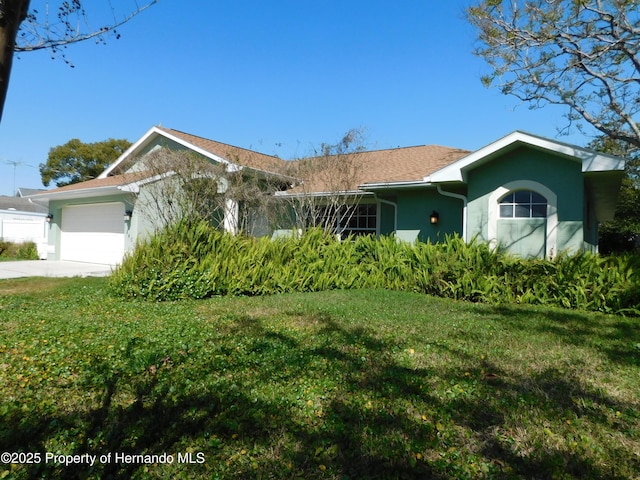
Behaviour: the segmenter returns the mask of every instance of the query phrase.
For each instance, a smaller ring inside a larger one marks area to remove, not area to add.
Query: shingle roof
[[[366,172],[363,172],[361,183],[371,183],[385,181],[406,181],[421,180],[435,171],[467,155],[470,151],[435,145],[419,146],[367,152],[363,156]]]
[[[19,187],[18,189],[17,196],[24,197],[44,192],[47,189],[41,189],[43,188],[38,189],[32,188]]]
[[[17,211],[28,212],[47,213],[48,209],[46,206],[35,204],[31,202],[27,198],[8,196],[0,196],[0,210],[7,210],[14,209]]]
[[[469,154],[470,151],[434,145],[428,145],[353,153],[339,158],[315,158],[310,161],[316,162],[316,167],[309,169],[318,173],[303,179],[305,184],[303,188],[297,188],[292,191],[323,192],[334,190],[330,184],[335,178],[329,170],[334,166],[339,169],[339,162],[343,161],[350,165],[352,170],[346,183],[341,183],[341,190],[355,190],[361,185],[369,183],[388,182],[421,181],[435,171]],[[326,170],[321,166],[326,165]]]
[[[156,127],[156,128],[181,139],[206,151],[227,160],[231,163],[269,172],[276,172],[281,169],[285,161],[277,157],[226,144],[165,127]]]
[[[333,170],[338,171],[345,163],[349,165],[350,171],[346,178],[341,179],[339,190],[355,190],[361,185],[369,183],[388,182],[420,181],[435,171],[467,155],[469,151],[435,145],[407,147],[354,153],[337,157],[320,157],[304,160],[285,161],[277,157],[226,144],[165,127],[154,127],[170,135],[209,153],[223,158],[232,163],[267,172],[297,178],[304,182],[304,187],[290,190],[291,193],[304,192],[324,192],[336,190],[334,179],[340,173],[334,174]],[[144,179],[150,173],[142,172],[111,175],[47,191],[45,195],[64,192],[107,187],[117,187]],[[312,162],[313,167],[307,170],[296,168],[299,162]]]
[[[121,186],[133,183],[142,180],[150,175],[146,172],[135,172],[110,176],[105,178],[98,178],[53,189],[34,195],[36,198],[40,195],[45,195],[47,196],[53,193],[57,193],[82,190]]]

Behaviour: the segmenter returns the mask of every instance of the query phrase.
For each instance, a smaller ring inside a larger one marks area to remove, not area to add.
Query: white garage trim
[[[123,217],[126,206],[121,202],[106,203],[65,206],[62,210],[60,250],[60,260],[65,260],[114,265],[121,262],[124,254],[125,238],[124,230],[125,226]]]

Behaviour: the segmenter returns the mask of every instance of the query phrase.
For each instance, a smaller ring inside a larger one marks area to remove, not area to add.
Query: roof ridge
[[[436,147],[439,148],[443,148],[451,150],[462,151],[469,151],[471,150],[464,149],[457,147],[452,147],[436,144],[422,144],[424,145],[404,146],[394,147],[377,149],[369,150],[364,150],[360,152],[352,152],[355,153],[374,153],[379,152],[394,151],[410,149],[421,148],[432,148]]]
[[[158,126],[158,128],[167,132],[175,132],[179,134],[197,138],[208,142],[212,142],[221,145],[227,146],[236,149],[241,150],[252,153],[266,156],[275,159],[281,160],[281,158],[277,156],[261,152],[244,147],[242,147],[219,141],[208,138],[168,127]]]
[[[264,153],[256,150],[227,143],[205,137],[176,129],[162,126],[158,126],[156,127],[167,132],[175,132],[179,134],[200,139],[208,142],[212,142],[217,144],[222,145],[252,153],[263,155],[274,159],[283,160],[282,158],[276,155]],[[377,148],[351,152],[346,153],[348,154],[370,153],[406,150],[418,148],[442,148],[456,151],[471,152],[471,150],[443,145],[437,144],[421,144],[423,145],[403,146],[384,148]],[[290,160],[292,161],[298,160],[294,158]],[[313,158],[316,156],[312,156],[309,158]]]

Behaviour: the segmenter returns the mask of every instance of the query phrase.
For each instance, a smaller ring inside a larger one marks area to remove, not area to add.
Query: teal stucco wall
[[[580,251],[585,247],[584,216],[585,189],[580,162],[529,147],[520,147],[497,158],[491,160],[469,171],[467,176],[468,190],[468,232],[469,238],[477,237],[485,241],[495,241],[514,253],[526,256],[541,256],[540,252],[556,254],[562,251]],[[536,182],[556,195],[556,209],[547,220],[548,224],[541,225],[539,219],[497,219],[497,198],[489,198],[501,187],[517,181]],[[497,233],[498,238],[490,238],[492,231]],[[491,226],[492,214],[497,225]],[[551,228],[553,222],[557,221],[555,228]],[[514,244],[511,250],[509,244]]]
[[[441,195],[434,187],[398,191],[396,196],[397,212],[397,232],[409,231],[417,233],[417,239],[425,242],[429,241],[434,243],[443,240],[449,234],[455,234],[462,235],[462,220],[463,204],[462,200]],[[434,210],[439,214],[439,222],[435,225],[430,224],[430,215]],[[382,221],[386,221],[383,216]]]

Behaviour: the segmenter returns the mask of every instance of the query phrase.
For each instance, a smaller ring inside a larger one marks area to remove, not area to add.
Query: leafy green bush
[[[141,244],[127,257],[111,278],[111,289],[118,295],[156,300],[174,300],[186,298],[202,298],[218,295],[264,295],[288,292],[302,292],[341,289],[379,288],[418,292],[441,297],[478,302],[537,304],[615,313],[640,314],[640,262],[637,256],[600,257],[592,254],[560,255],[553,260],[527,260],[505,254],[481,242],[464,242],[459,236],[447,236],[441,244],[419,243],[415,245],[399,242],[393,237],[356,237],[343,242],[320,230],[308,230],[298,238],[260,239],[224,234],[203,223],[176,224]]]
[[[23,260],[38,260],[39,256],[36,244],[33,242],[25,242],[18,245],[17,252],[17,258]]]
[[[27,260],[38,260],[39,256],[35,242],[27,242],[17,243],[6,241],[0,239],[0,257],[12,259]]]
[[[10,247],[11,243],[0,238],[0,258],[2,255],[3,257],[6,250]]]

